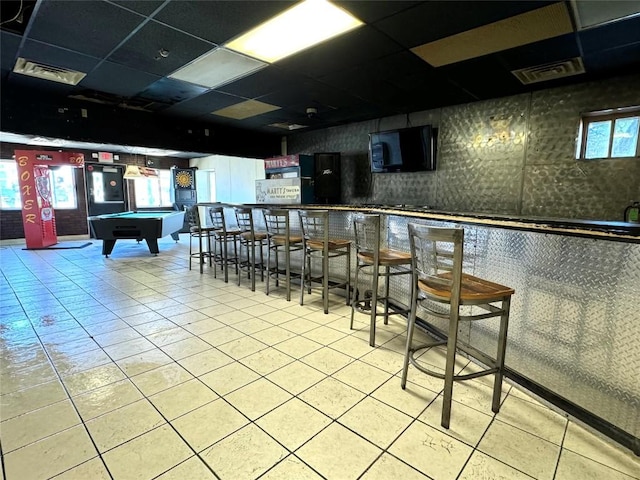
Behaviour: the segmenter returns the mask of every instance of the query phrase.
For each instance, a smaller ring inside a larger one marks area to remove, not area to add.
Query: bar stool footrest
[[[446,375],[423,366],[415,356],[418,353],[422,353],[423,350],[438,346],[446,345],[447,341],[441,341],[431,342],[409,349],[409,361],[414,367],[423,373],[430,375],[430,376],[444,380]],[[499,367],[494,367],[486,369],[480,371],[462,375],[453,375],[453,381],[464,381],[496,373],[499,371]]]

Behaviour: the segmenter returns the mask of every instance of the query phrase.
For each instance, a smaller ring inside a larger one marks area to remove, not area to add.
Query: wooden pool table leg
[[[179,241],[179,231],[175,231],[177,232],[171,233],[171,237],[177,242]]]

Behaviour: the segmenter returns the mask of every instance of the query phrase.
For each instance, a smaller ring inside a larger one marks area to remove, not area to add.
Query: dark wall
[[[634,75],[602,81],[537,91],[532,93],[414,113],[292,135],[288,139],[288,153],[312,154],[316,152],[337,151],[342,152],[342,202],[353,204],[402,204],[426,206],[445,211],[567,218],[622,220],[623,211],[631,200],[640,199],[640,158],[581,161],[575,159],[577,131],[582,113],[620,107],[640,105],[640,75]],[[397,173],[370,173],[368,155],[368,133],[424,124],[439,126],[437,166],[435,172]]]
[[[84,168],[76,168],[76,187],[78,203],[78,209],[60,209],[55,211],[57,236],[78,235],[89,235],[87,219],[87,203],[84,174]],[[158,157],[117,153],[119,159],[115,163],[126,165],[146,166],[149,161],[153,162],[153,168],[168,169],[175,165],[186,169],[189,165],[189,159],[166,157]],[[0,215],[0,240],[25,238],[22,220],[22,214],[20,210],[1,210]],[[0,142],[0,159],[12,159],[16,150],[52,150],[49,148]],[[133,182],[129,182],[129,208],[135,208],[133,201]],[[79,150],[72,151],[84,153],[86,162],[92,162],[92,151]],[[59,151],[70,151],[65,148]]]
[[[3,86],[0,99],[2,103],[1,117],[2,131],[90,142],[152,147],[191,152],[197,152],[257,158],[264,158],[280,154],[280,136],[194,121],[164,117],[161,112],[149,112],[123,109],[119,107],[63,97],[56,99],[14,86]]]

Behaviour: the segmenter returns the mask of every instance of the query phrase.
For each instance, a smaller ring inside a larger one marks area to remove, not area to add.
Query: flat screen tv
[[[436,151],[437,129],[429,125],[373,133],[369,133],[369,158],[372,172],[377,173],[404,172],[433,171],[436,167]]]

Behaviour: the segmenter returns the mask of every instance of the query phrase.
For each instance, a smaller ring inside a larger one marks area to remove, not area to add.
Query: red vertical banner
[[[55,217],[52,201],[52,192],[49,165],[69,165],[82,168],[84,161],[83,154],[61,152],[27,151],[15,151],[15,156],[18,167],[18,171],[22,204],[22,215],[26,244],[27,248],[41,248],[57,244]]]
[[[39,211],[40,209],[40,221],[42,246],[49,246],[57,243],[57,234],[55,224],[55,217],[53,207],[52,191],[51,182],[51,177],[49,167],[45,165],[37,165],[33,168]]]
[[[22,211],[23,223],[27,248],[35,248],[45,246],[42,239],[41,218],[40,209],[38,203],[38,195],[36,189],[34,169],[31,159],[31,152],[16,152],[16,159],[18,166],[18,171],[22,204]]]

